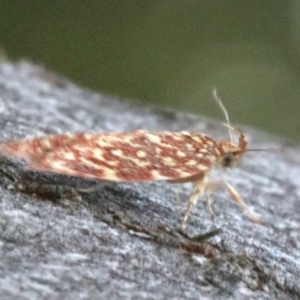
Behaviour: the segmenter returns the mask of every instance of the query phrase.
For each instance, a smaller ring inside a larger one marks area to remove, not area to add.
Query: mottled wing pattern
[[[51,135],[43,137],[31,139],[18,140],[14,141],[7,141],[0,144],[0,152],[6,156],[23,158],[26,159],[30,159],[31,157],[35,157],[39,155],[44,155],[49,152],[58,150],[58,148],[65,147],[77,143],[77,144],[81,143],[83,144],[87,142],[86,135],[87,137],[91,134],[79,133],[64,133],[66,134]]]
[[[134,132],[122,133],[89,134],[85,133],[52,136],[33,140],[17,142],[8,142],[0,145],[0,151],[7,155],[16,156],[27,159],[29,169],[34,170],[53,172],[69,175],[115,181],[142,181],[165,180],[175,180],[187,178],[207,172],[217,161],[220,155],[218,143],[213,139],[202,134],[194,134],[186,132],[151,132],[139,130]]]

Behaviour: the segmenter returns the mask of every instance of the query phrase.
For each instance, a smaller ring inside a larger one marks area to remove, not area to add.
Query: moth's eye
[[[235,153],[231,152],[227,152],[224,156],[222,163],[223,167],[228,168],[226,167],[230,167],[234,164],[235,158]]]

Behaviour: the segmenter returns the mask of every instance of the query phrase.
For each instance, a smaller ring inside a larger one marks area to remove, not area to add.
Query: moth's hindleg
[[[179,185],[176,190],[175,193],[175,195],[177,203],[182,203],[181,192],[182,194],[182,189],[183,189],[182,185]]]
[[[207,182],[205,186],[205,193],[208,210],[212,216],[213,218],[215,215],[211,205],[212,201],[210,195],[211,191],[218,188],[223,186],[224,185],[224,181],[223,180],[219,180],[217,181]]]

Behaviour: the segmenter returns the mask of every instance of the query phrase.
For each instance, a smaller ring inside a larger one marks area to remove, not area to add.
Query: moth
[[[43,171],[108,181],[123,182],[166,181],[172,183],[184,183],[189,182],[193,183],[193,190],[189,200],[188,205],[181,222],[182,229],[184,229],[192,207],[196,204],[201,194],[205,194],[209,210],[212,214],[210,192],[221,185],[225,187],[233,199],[237,202],[252,221],[259,222],[258,218],[253,215],[238,192],[228,183],[224,180],[209,182],[210,172],[215,168],[228,169],[237,165],[240,161],[247,148],[247,141],[243,134],[230,126],[228,114],[223,104],[214,90],[214,97],[225,114],[227,127],[229,131],[230,141],[218,141],[205,134],[185,131],[175,132],[168,131],[154,132],[143,130],[138,130],[130,132],[108,133],[70,133],[53,135],[31,139],[11,141],[6,141],[0,144],[0,151],[3,155],[15,158],[26,159],[28,170]],[[232,143],[232,132],[238,136],[238,144]]]

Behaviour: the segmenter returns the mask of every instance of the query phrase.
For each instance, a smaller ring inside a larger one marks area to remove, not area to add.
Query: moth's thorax
[[[221,141],[219,142],[220,152],[221,154],[219,163],[221,167],[226,168],[230,168],[236,166],[240,161],[242,156],[246,149],[242,149],[238,146],[237,146],[230,142],[226,141]]]

